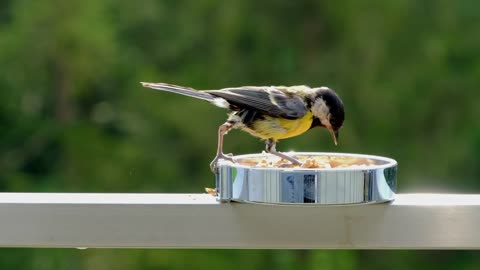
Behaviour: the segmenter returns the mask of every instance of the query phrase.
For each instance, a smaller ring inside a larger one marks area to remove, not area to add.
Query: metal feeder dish
[[[321,168],[304,168],[300,167],[292,168],[284,167],[279,158],[269,154],[254,154],[234,156],[235,163],[221,159],[217,165],[216,180],[217,198],[223,202],[235,201],[254,203],[308,205],[340,205],[387,202],[394,199],[397,177],[397,162],[389,158],[369,155],[341,153],[317,153],[302,152],[298,153],[288,153],[305,162],[304,164],[327,161]]]

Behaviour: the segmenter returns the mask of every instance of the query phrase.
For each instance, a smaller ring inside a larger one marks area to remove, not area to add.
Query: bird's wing
[[[242,109],[244,108],[256,110],[271,116],[292,119],[300,118],[305,115],[307,110],[306,105],[302,97],[287,91],[282,91],[274,87],[265,87],[245,86],[247,87],[227,88],[219,90],[212,90],[204,91],[210,94],[224,99],[235,108]]]

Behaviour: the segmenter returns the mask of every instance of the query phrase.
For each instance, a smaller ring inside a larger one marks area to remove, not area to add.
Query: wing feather
[[[294,94],[285,90],[282,91],[274,87],[263,87],[245,86],[247,87],[227,88],[219,90],[209,90],[205,92],[214,96],[223,98],[236,109],[249,109],[256,110],[268,115],[275,117],[280,117],[290,119],[296,119],[305,115],[307,110],[306,105],[302,97]]]

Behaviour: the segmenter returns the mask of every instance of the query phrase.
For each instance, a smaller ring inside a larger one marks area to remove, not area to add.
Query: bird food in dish
[[[349,168],[356,168],[369,167],[375,165],[380,165],[385,163],[381,161],[363,157],[332,155],[294,155],[301,163],[300,165],[294,165],[289,161],[272,156],[253,157],[243,158],[236,160],[236,163],[244,166],[262,168],[290,168],[313,169]]]

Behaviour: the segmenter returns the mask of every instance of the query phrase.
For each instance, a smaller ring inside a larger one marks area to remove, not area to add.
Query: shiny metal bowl
[[[368,155],[340,153],[315,153],[303,152],[292,154],[297,157],[315,157],[319,156],[340,157],[349,157],[372,160],[375,164],[342,168],[323,168],[319,169],[297,168],[275,168],[241,165],[247,160],[273,157],[269,154],[255,154],[234,156],[235,163],[225,160],[220,160],[217,167],[216,178],[216,187],[218,199],[223,202],[234,201],[259,203],[282,204],[334,205],[385,202],[393,200],[396,188],[397,168],[397,162],[390,158]]]

